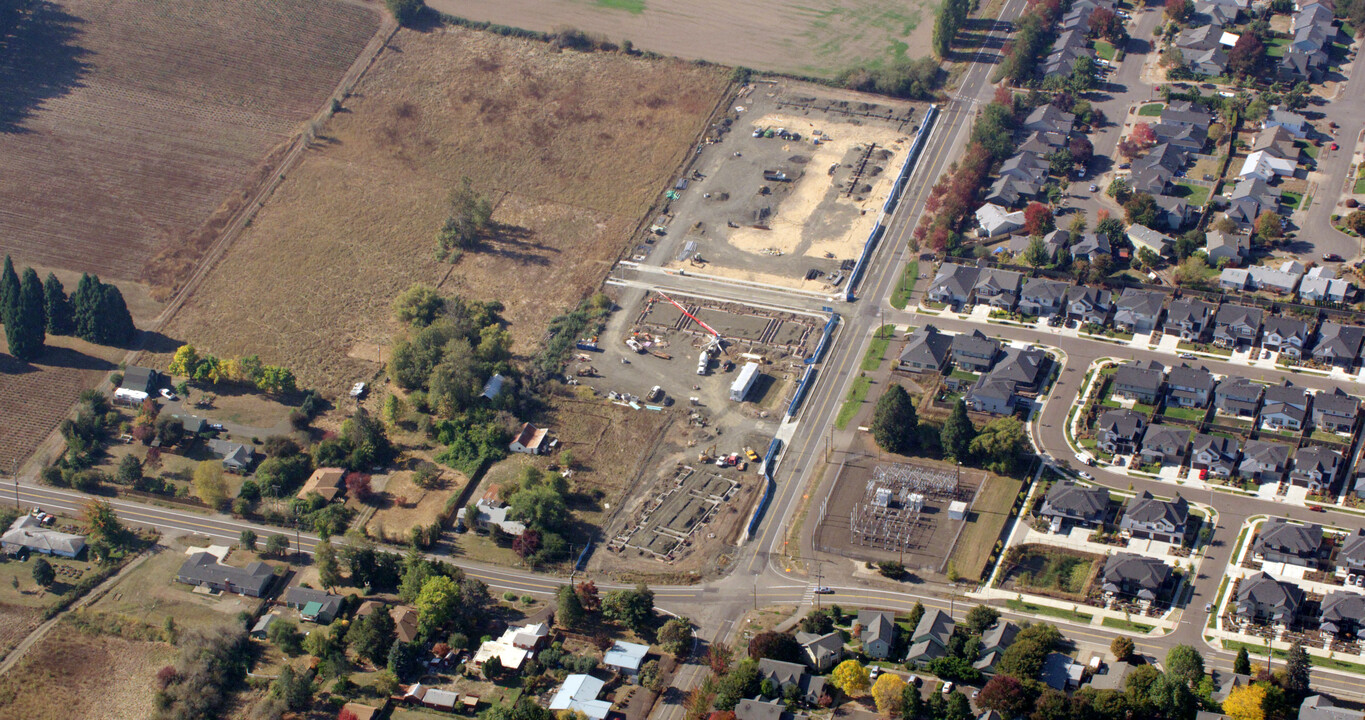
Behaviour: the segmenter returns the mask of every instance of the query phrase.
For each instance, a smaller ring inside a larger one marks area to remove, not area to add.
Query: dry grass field
[[[0,680],[0,717],[33,720],[67,720],[71,718],[94,720],[123,720],[150,716],[154,708],[154,673],[173,659],[175,649],[166,643],[130,641],[116,636],[88,634],[63,621],[28,652],[20,662]]]
[[[174,541],[138,566],[90,606],[91,611],[138,621],[160,628],[167,617],[172,617],[181,629],[207,629],[235,621],[238,612],[254,612],[262,601],[235,594],[224,594],[218,597],[195,594],[190,586],[174,581],[178,570],[188,557],[184,551],[188,546],[205,547],[209,539],[201,537]],[[239,549],[232,549],[227,564],[242,568],[257,558],[255,554]]]
[[[392,298],[415,281],[438,286],[443,292],[504,303],[518,352],[534,349],[552,316],[569,307],[598,285],[634,228],[680,164],[728,84],[724,72],[675,61],[648,61],[618,54],[559,52],[544,44],[455,28],[426,32],[400,31],[357,87],[355,93],[320,133],[321,137],[166,329],[167,334],[222,355],[260,354],[265,362],[293,367],[303,386],[340,390],[359,377],[371,376],[396,327],[389,320]],[[452,266],[435,260],[436,234],[448,214],[447,197],[465,175],[496,203],[494,221],[509,228]]]
[[[927,55],[937,3],[930,0],[823,0],[796,4],[772,0],[588,0],[427,0],[430,7],[455,16],[542,31],[568,26],[607,36],[614,43],[629,39],[638,47],[667,55],[765,70],[828,77],[857,64],[878,64],[897,58]]]
[[[359,4],[325,0],[244,0],[220,3],[185,0],[44,0],[8,55],[19,59],[0,68],[0,195],[0,254],[11,253],[20,262],[98,273],[109,278],[157,280],[169,284],[191,266],[201,247],[175,253],[176,249],[206,243],[205,222],[221,227],[228,213],[214,210],[236,199],[260,171],[263,160],[319,108],[380,24],[378,13]],[[169,256],[151,273],[146,263],[160,252]]]

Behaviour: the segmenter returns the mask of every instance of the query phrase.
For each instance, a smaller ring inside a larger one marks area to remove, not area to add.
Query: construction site
[[[832,490],[818,509],[815,542],[817,550],[866,561],[900,561],[911,571],[941,573],[972,511],[977,494],[985,479],[985,473],[946,464],[914,464],[878,461],[876,457],[852,455],[841,464]]]
[[[635,552],[669,564],[693,547],[699,534],[704,533],[709,540],[718,537],[709,524],[722,507],[739,492],[740,483],[704,466],[698,469],[688,465],[678,465],[672,474],[667,476],[659,494],[648,500],[634,521],[611,539],[607,548],[615,553]]]
[[[748,85],[710,129],[687,176],[678,180],[667,194],[666,203],[637,245],[631,259],[726,278],[834,293],[846,281],[907,154],[925,107],[885,99],[871,104],[863,97],[792,81],[762,82]]]

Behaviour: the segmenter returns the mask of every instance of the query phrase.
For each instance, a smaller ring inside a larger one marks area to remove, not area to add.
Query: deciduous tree
[[[1124,662],[1131,656],[1135,649],[1135,644],[1131,639],[1125,636],[1117,636],[1111,641],[1110,650],[1117,662]]]
[[[1031,235],[1044,235],[1055,228],[1055,223],[1051,209],[1039,202],[1031,202],[1025,209],[1025,230]]]
[[[1177,679],[1184,683],[1187,687],[1192,688],[1204,677],[1205,669],[1203,657],[1193,646],[1182,644],[1171,647],[1166,656],[1165,671],[1167,676]]]
[[[906,684],[898,675],[889,672],[880,675],[872,687],[871,692],[878,711],[889,718],[898,716],[901,712]]]
[[[978,706],[984,709],[997,711],[1005,718],[1015,718],[1025,716],[1033,705],[1034,695],[1023,682],[1012,676],[996,674],[983,686],[977,699]]]
[[[1233,688],[1222,704],[1223,712],[1235,720],[1265,720],[1265,712],[1264,708],[1267,695],[1264,685],[1257,684],[1243,685]]]
[[[661,648],[678,659],[682,659],[690,653],[694,638],[691,620],[685,617],[669,619],[659,630],[657,640]]]
[[[870,687],[869,671],[858,661],[854,659],[847,659],[836,666],[830,676],[830,682],[849,697],[858,697],[865,693]]]
[[[221,463],[214,460],[203,460],[196,465],[192,482],[192,490],[194,495],[210,508],[220,508],[228,498],[228,487],[224,477]]]

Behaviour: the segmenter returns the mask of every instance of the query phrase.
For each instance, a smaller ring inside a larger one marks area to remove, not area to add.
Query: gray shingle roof
[[[255,595],[260,595],[274,578],[273,568],[260,561],[253,562],[243,569],[219,563],[216,557],[205,552],[192,554],[182,565],[178,573],[178,579],[189,584],[202,584],[207,583],[217,585],[229,583],[234,587],[253,590]]]
[[[1326,320],[1319,329],[1319,339],[1313,350],[1314,357],[1325,357],[1336,360],[1353,360],[1359,356],[1362,343],[1365,338],[1365,328],[1352,325],[1344,325]]]
[[[1144,433],[1141,444],[1144,451],[1154,451],[1169,455],[1180,454],[1185,448],[1192,432],[1191,428],[1166,425],[1150,425]]]
[[[1216,388],[1215,393],[1218,397],[1226,397],[1251,403],[1257,402],[1261,398],[1265,387],[1244,377],[1238,376],[1224,379]]]
[[[1127,502],[1124,516],[1133,522],[1147,524],[1154,523],[1164,520],[1168,521],[1177,527],[1185,525],[1188,520],[1188,502],[1182,497],[1177,496],[1174,501],[1169,501],[1158,499],[1145,490]]]
[[[1119,438],[1134,440],[1139,436],[1146,425],[1146,421],[1143,415],[1134,411],[1126,409],[1116,409],[1107,411],[1098,417],[1096,423],[1096,433],[1103,431]]]
[[[1282,518],[1270,518],[1262,526],[1253,546],[1255,552],[1263,554],[1266,550],[1306,557],[1318,552],[1322,542],[1323,534],[1322,526],[1316,524],[1306,525],[1293,524]]]
[[[964,297],[970,294],[971,290],[975,286],[980,269],[972,265],[944,263],[930,286],[929,293],[941,289],[946,289],[954,295]]]
[[[1251,609],[1249,605],[1253,603],[1270,608],[1272,612],[1292,616],[1303,603],[1305,594],[1303,590],[1291,583],[1282,582],[1263,572],[1258,572],[1242,580],[1238,590],[1237,602],[1239,613],[1250,614]]]
[[[1182,298],[1171,303],[1167,310],[1167,317],[1166,324],[1171,325],[1179,323],[1201,327],[1206,326],[1213,313],[1213,306],[1194,298]]]
[[[1212,391],[1216,383],[1212,374],[1205,368],[1192,368],[1185,365],[1181,365],[1172,369],[1167,376],[1168,385],[1184,389]]]
[[[1121,295],[1116,307],[1119,312],[1128,312],[1139,317],[1149,317],[1154,319],[1160,314],[1166,296],[1162,293],[1154,291],[1143,291],[1128,287]]]
[[[1264,401],[1267,406],[1280,403],[1303,409],[1307,408],[1309,395],[1304,388],[1290,384],[1287,380],[1284,384],[1267,387],[1264,392]]]
[[[1118,368],[1113,376],[1113,381],[1116,386],[1125,386],[1148,390],[1153,393],[1158,391],[1162,382],[1162,372],[1132,364],[1127,364]]]
[[[1215,320],[1215,325],[1246,325],[1253,328],[1260,327],[1264,311],[1260,309],[1231,304],[1224,304],[1219,308]]]
[[[1297,337],[1306,344],[1310,330],[1308,323],[1302,319],[1285,316],[1272,316],[1265,318],[1263,332],[1268,335],[1274,333],[1284,339]]]
[[[949,354],[953,341],[952,337],[941,333],[932,325],[916,329],[908,336],[906,345],[899,358],[901,362],[916,362],[926,365],[933,365],[942,366]]]
[[[1155,599],[1155,591],[1162,587],[1171,577],[1171,568],[1159,559],[1131,553],[1120,552],[1107,558],[1103,571],[1103,580],[1108,591],[1117,593],[1118,589],[1111,589],[1109,585],[1120,586],[1125,584],[1149,591],[1150,597],[1138,593],[1146,599]]]
[[[1063,512],[1069,515],[1090,518],[1102,517],[1107,510],[1109,499],[1108,491],[1102,488],[1097,488],[1081,486],[1069,481],[1061,481],[1050,488],[1045,497],[1045,505],[1052,509]]]

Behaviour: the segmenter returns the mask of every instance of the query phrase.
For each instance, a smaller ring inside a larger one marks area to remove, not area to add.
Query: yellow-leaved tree
[[[1267,693],[1266,689],[1258,684],[1234,688],[1223,703],[1223,712],[1235,720],[1264,720],[1265,716],[1264,705]]]
[[[871,692],[877,708],[879,712],[888,717],[894,717],[900,715],[903,693],[906,684],[898,675],[891,673],[883,673],[872,686]]]
[[[837,666],[831,674],[830,679],[832,683],[849,697],[858,697],[867,691],[870,686],[869,671],[857,660],[850,659],[844,661]]]
[[[216,509],[225,503],[228,497],[228,488],[221,465],[218,461],[206,460],[198,463],[193,474],[192,487],[192,493],[206,505]]]

